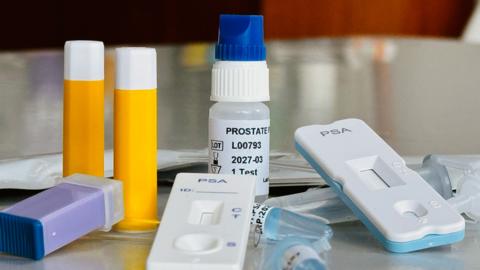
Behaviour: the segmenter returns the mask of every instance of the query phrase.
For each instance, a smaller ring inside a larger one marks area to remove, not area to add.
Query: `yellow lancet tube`
[[[121,231],[139,232],[155,230],[158,224],[157,211],[157,105],[156,82],[156,54],[154,49],[146,48],[121,48],[116,50],[116,85],[114,93],[114,178],[123,181],[125,215],[125,219],[116,225],[115,229]]]
[[[64,135],[63,146],[63,175],[66,176],[76,173],[81,173],[98,176],[104,176],[104,81],[74,81],[64,80]]]
[[[98,41],[68,41],[65,45],[64,82],[64,104],[63,127],[63,177],[76,173],[81,173],[98,176],[104,176],[104,50],[103,43]]]
[[[125,219],[117,225],[116,229],[124,231],[142,231],[155,229],[157,224],[157,149],[156,89],[149,90],[115,90],[114,95],[115,108],[114,115],[115,122],[114,127],[114,178],[123,181],[125,208]]]

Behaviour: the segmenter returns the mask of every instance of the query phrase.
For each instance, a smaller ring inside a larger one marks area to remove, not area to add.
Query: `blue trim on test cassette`
[[[420,239],[403,242],[392,241],[387,239],[374,225],[365,215],[345,194],[342,190],[342,186],[328,175],[321,167],[296,141],[294,146],[297,150],[333,189],[341,199],[354,213],[367,228],[382,245],[389,251],[397,253],[405,253],[438,246],[454,243],[460,241],[464,238],[464,230],[456,232],[444,234],[433,234],[427,235]]]

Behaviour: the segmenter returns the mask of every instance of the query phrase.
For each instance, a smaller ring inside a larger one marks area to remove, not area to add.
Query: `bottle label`
[[[311,259],[322,261],[319,256],[316,252],[315,250],[308,246],[302,245],[296,245],[289,248],[284,252],[282,270],[293,270],[300,264],[306,260]]]
[[[269,186],[269,150],[270,120],[229,120],[209,119],[209,172],[218,174],[253,175],[257,177],[256,190],[256,195],[267,195]]]
[[[259,232],[262,235],[264,231],[265,221],[272,207],[257,203],[254,203],[253,209],[252,212],[251,220],[250,224],[258,226]]]

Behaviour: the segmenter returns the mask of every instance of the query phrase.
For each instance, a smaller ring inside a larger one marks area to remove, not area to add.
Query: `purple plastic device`
[[[124,217],[122,182],[114,180],[79,174],[75,174],[65,178],[59,185],[28,198],[0,212],[0,251],[37,260],[67,244],[95,230],[109,231],[112,225],[120,221]]]

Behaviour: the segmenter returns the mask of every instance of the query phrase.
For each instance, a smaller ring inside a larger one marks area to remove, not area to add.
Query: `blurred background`
[[[292,0],[211,0],[189,1],[153,0],[116,0],[96,1],[92,0],[74,1],[46,0],[42,1],[3,1],[0,22],[2,28],[0,50],[16,50],[21,49],[62,47],[65,40],[80,39],[94,39],[103,40],[107,45],[126,44],[166,44],[215,40],[219,14],[224,13],[255,14],[263,14],[265,18],[265,34],[267,39],[288,39],[358,35],[415,36],[457,38],[463,34],[477,1],[471,0]]]
[[[114,47],[125,45],[148,45],[156,48],[158,59],[158,89],[159,149],[203,149],[206,142],[211,73],[219,15],[224,13],[264,15],[270,73],[272,134],[271,149],[293,152],[293,133],[298,126],[314,123],[328,123],[338,119],[352,117],[362,118],[403,155],[423,155],[427,153],[480,153],[480,144],[472,145],[480,135],[480,125],[471,125],[466,130],[465,123],[478,122],[480,96],[478,71],[480,67],[480,34],[480,10],[475,0],[211,0],[189,1],[160,0],[74,1],[45,0],[41,1],[6,1],[2,2],[0,59],[0,158],[62,152],[63,46],[66,40],[87,39],[102,40],[107,47],[105,61],[105,94],[106,148],[112,148],[112,132],[114,73]]]

